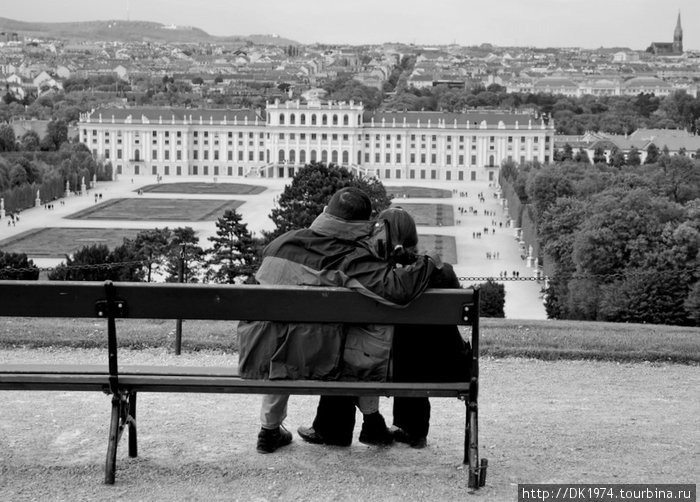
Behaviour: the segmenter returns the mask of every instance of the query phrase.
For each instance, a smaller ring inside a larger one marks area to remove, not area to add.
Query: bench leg
[[[121,401],[120,397],[117,395],[112,395],[112,405],[111,418],[109,430],[109,437],[106,464],[105,467],[105,484],[114,484],[115,482],[116,458],[119,435],[119,428]]]
[[[129,456],[133,458],[137,457],[138,452],[137,441],[136,411],[136,399],[137,397],[136,392],[129,392],[129,403],[127,419],[126,419],[129,426],[128,436],[129,438]]]
[[[465,454],[464,463],[467,464],[469,473],[468,482],[468,487],[475,489],[485,485],[486,474],[488,461],[483,458],[479,463],[478,438],[478,405],[474,402],[465,401],[466,409]]]
[[[112,399],[112,408],[109,432],[109,438],[107,456],[105,468],[105,484],[115,484],[116,459],[118,446],[125,427],[128,425],[129,435],[129,457],[137,457],[137,440],[135,414],[136,414],[136,393],[127,391],[120,390],[118,394],[113,394]]]

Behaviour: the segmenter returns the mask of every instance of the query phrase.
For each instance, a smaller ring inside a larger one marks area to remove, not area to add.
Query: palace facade
[[[219,179],[254,177],[288,178],[307,163],[316,161],[344,166],[356,173],[389,180],[414,179],[473,181],[495,180],[501,163],[506,160],[522,163],[529,161],[549,162],[553,157],[554,125],[528,114],[493,111],[477,111],[462,113],[427,112],[365,112],[362,103],[279,101],[268,103],[264,114],[258,110],[146,108],[102,108],[80,116],[80,141],[91,150],[96,159],[111,162],[115,177],[161,176],[174,179],[192,176],[207,176]]]

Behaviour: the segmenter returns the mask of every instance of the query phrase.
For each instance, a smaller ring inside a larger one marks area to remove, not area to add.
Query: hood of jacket
[[[324,212],[323,211],[314,221],[310,226],[309,229],[322,235],[339,238],[344,240],[357,241],[370,236],[374,227],[374,221],[360,220],[345,220]]]

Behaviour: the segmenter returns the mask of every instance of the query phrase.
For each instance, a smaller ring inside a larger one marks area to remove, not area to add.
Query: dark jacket
[[[436,382],[469,381],[471,358],[470,344],[462,338],[459,328],[453,325],[396,325],[394,334],[392,380],[399,382]],[[430,288],[459,288],[460,284],[451,265],[445,263],[439,272],[434,274],[430,283]]]
[[[256,276],[259,283],[270,285],[298,285],[347,287],[389,305],[404,306],[427,288],[434,266],[427,257],[422,257],[410,267],[395,269],[378,255],[371,241],[373,223],[365,221],[346,221],[323,212],[308,229],[292,231],[277,238],[264,249],[262,264]],[[331,379],[340,377],[342,355],[348,328],[340,324],[283,323],[256,321],[240,321],[238,330],[239,350],[239,372],[243,378],[298,379]],[[389,343],[377,348],[384,351],[375,359],[384,366],[375,371],[370,371],[370,378],[382,379],[386,372],[391,344],[390,331],[369,326],[359,327],[374,335],[380,341],[389,336]],[[345,370],[345,378],[366,378],[362,371],[356,372]],[[365,339],[371,342],[372,338],[351,335],[351,340]]]

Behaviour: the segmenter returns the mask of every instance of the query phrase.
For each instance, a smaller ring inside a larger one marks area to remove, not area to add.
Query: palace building
[[[414,179],[473,181],[495,180],[501,163],[507,160],[522,163],[529,161],[549,162],[553,157],[554,124],[528,114],[497,111],[472,111],[464,113],[427,112],[365,112],[362,103],[278,101],[267,104],[265,112],[253,110],[149,108],[104,108],[80,115],[80,139],[92,152],[96,159],[111,163],[115,177],[161,176],[174,179],[192,176],[211,176],[219,179],[251,177],[290,178],[301,166],[314,161],[344,166],[356,173],[389,180]]]

